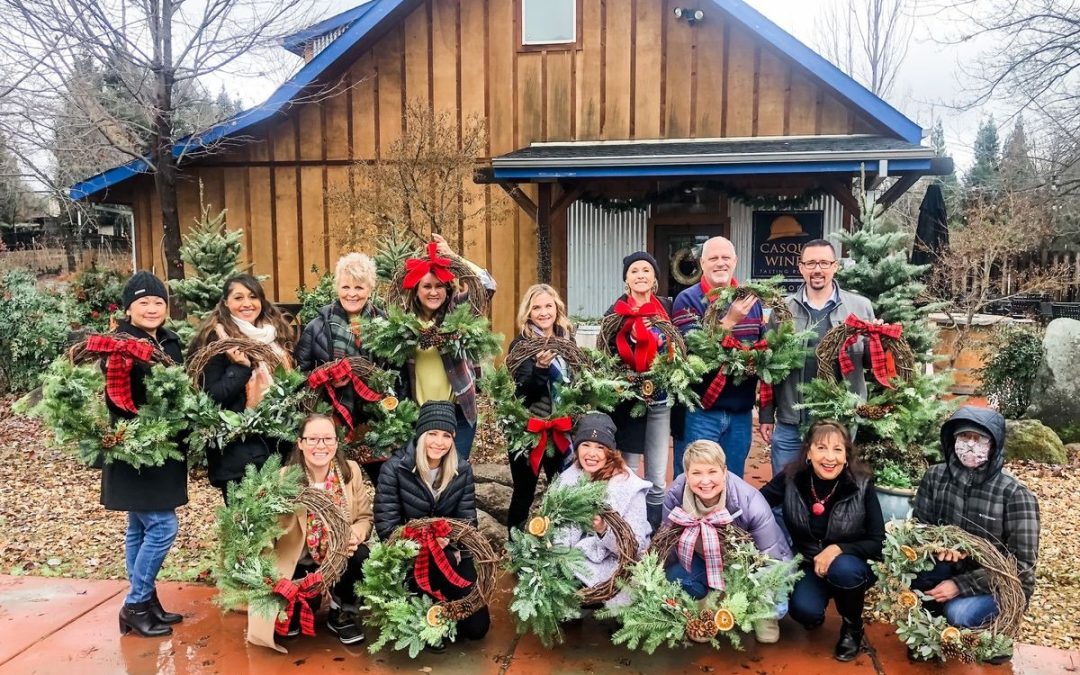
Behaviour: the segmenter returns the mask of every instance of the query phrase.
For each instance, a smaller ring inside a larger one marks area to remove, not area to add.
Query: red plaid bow
[[[366,401],[373,402],[382,399],[381,395],[371,389],[354,373],[348,360],[343,358],[335,363],[326,365],[317,369],[310,374],[307,381],[309,388],[314,389],[324,386],[333,406],[344,422],[352,430],[354,422],[348,409],[338,400],[333,383],[345,378],[350,380],[356,394]]]
[[[405,262],[406,274],[402,284],[405,289],[415,288],[423,277],[430,273],[434,274],[441,283],[448,283],[455,278],[450,269],[451,260],[437,255],[438,243],[430,242],[427,246],[427,258],[410,258]]]
[[[566,454],[569,448],[570,442],[568,434],[572,428],[572,421],[569,415],[548,420],[537,418],[532,418],[528,421],[526,429],[529,433],[538,434],[538,439],[530,454],[530,464],[535,474],[539,476],[540,466],[548,444],[549,432],[555,445],[561,454]]]
[[[130,375],[136,359],[147,364],[154,351],[154,346],[144,341],[132,338],[120,339],[105,335],[94,335],[88,338],[86,350],[91,352],[108,355],[106,362],[106,395],[119,408],[133,414],[138,412],[133,399]]]
[[[669,515],[669,521],[684,528],[678,540],[677,551],[680,562],[687,571],[691,570],[695,546],[700,537],[702,544],[703,556],[706,567],[708,587],[722,591],[725,587],[722,575],[723,571],[723,549],[716,527],[730,524],[734,519],[726,509],[721,509],[711,512],[703,518],[695,518],[680,507],[675,507]]]
[[[882,341],[882,336],[898,339],[902,332],[902,326],[898,324],[873,324],[862,320],[853,315],[849,315],[845,321],[845,325],[858,331],[847,338],[842,346],[839,357],[840,370],[844,376],[850,373],[856,368],[847,350],[852,345],[863,335],[867,336],[870,346],[871,368],[875,378],[883,387],[894,388],[892,381],[897,375],[894,358],[891,353],[885,351]]]
[[[659,349],[659,339],[650,329],[645,319],[655,317],[668,318],[661,304],[654,297],[643,305],[635,307],[625,300],[619,299],[614,306],[614,313],[625,318],[616,337],[616,345],[621,358],[637,372],[646,372],[650,367]],[[629,337],[633,337],[634,345],[630,345]]]
[[[438,568],[448,582],[459,588],[466,588],[471,582],[461,577],[452,567],[444,551],[435,540],[440,537],[447,537],[451,532],[451,525],[440,518],[429,525],[417,528],[407,526],[403,529],[402,536],[407,539],[419,542],[421,547],[414,561],[414,576],[421,590],[440,601],[445,601],[445,596],[439,591],[431,587],[430,576],[430,561],[434,560]]]
[[[314,626],[315,622],[314,612],[308,601],[320,596],[323,578],[320,572],[315,572],[308,575],[298,584],[289,579],[281,578],[272,587],[273,592],[282,596],[286,600],[285,619],[280,618],[275,621],[275,632],[279,635],[286,635],[293,616],[298,606],[300,611],[300,624],[301,632],[307,636],[315,636]]]
[[[717,399],[727,383],[727,376],[722,368],[708,387],[702,401],[702,407],[706,410],[710,409]],[[721,343],[721,348],[726,350],[735,349],[745,352],[753,350],[758,351],[763,351],[769,348],[767,341],[762,339],[750,345],[746,345],[728,333]],[[772,397],[771,386],[765,385],[768,389],[768,395],[770,402]],[[762,398],[766,393],[762,391]]]

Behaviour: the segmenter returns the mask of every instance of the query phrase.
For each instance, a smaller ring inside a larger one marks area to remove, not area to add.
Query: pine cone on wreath
[[[980,645],[980,639],[978,633],[973,632],[962,633],[961,641],[965,649],[973,652]]]
[[[856,407],[856,415],[865,419],[876,420],[882,419],[895,409],[895,405],[890,404],[886,405],[869,405],[863,404]]]
[[[687,621],[686,628],[686,633],[689,639],[696,642],[706,642],[710,641],[715,637],[717,630],[715,624],[711,619],[705,620],[698,618],[694,618]]]
[[[959,641],[944,641],[942,644],[942,655],[946,660],[957,659],[963,660],[963,656],[966,650],[963,647]]]

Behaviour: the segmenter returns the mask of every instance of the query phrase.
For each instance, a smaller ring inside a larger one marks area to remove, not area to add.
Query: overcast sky
[[[934,40],[934,36],[941,38],[947,33],[954,33],[961,27],[940,14],[929,16],[925,6],[930,0],[919,0],[923,5],[922,16],[914,16],[915,27],[911,45],[889,102],[929,131],[935,119],[942,118],[949,150],[960,172],[971,164],[973,142],[980,119],[990,112],[997,112],[1003,138],[1012,122],[1005,120],[1005,109],[984,108],[976,111],[960,112],[953,107],[964,100],[963,83],[965,79],[962,64],[970,66],[986,44],[971,42],[961,45],[947,45]],[[815,47],[815,20],[826,7],[839,0],[747,0],[750,4],[810,47]],[[272,93],[280,80],[228,77],[225,88],[241,95],[246,105],[250,106],[262,101]],[[314,0],[330,15],[360,4],[357,0]],[[208,83],[215,91],[219,83],[212,80]],[[707,12],[710,3],[700,2]],[[294,58],[285,52],[285,59]]]

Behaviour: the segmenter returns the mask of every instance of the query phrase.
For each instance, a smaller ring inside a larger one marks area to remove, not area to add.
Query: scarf
[[[286,357],[287,355],[284,349],[277,341],[276,329],[271,323],[267,322],[262,326],[257,326],[235,316],[231,316],[234,324],[244,336],[255,341],[268,346],[280,357]]]
[[[702,547],[702,556],[706,567],[707,585],[711,588],[721,590],[725,587],[723,579],[723,547],[717,528],[733,523],[735,517],[727,511],[723,495],[715,508],[704,515],[691,514],[681,507],[674,508],[668,517],[671,522],[683,528],[677,544],[677,552],[680,562],[687,571],[691,570],[694,553],[699,541]],[[690,501],[697,514],[701,514],[701,503],[687,486],[684,493],[684,504]],[[690,493],[689,500],[686,493]]]
[[[327,530],[325,524],[312,512],[307,512],[307,526],[306,545],[312,560],[317,564],[321,565],[326,553],[327,542],[326,538]],[[344,491],[344,483],[336,460],[333,460],[326,478],[325,487],[335,505],[346,513],[347,506]]]
[[[647,302],[639,306],[632,305],[629,299],[619,299],[614,306],[614,312],[624,318],[616,337],[616,346],[622,361],[639,373],[648,371],[661,345],[661,339],[648,326],[646,319],[656,317],[668,321],[668,316],[662,305],[653,295]]]
[[[351,320],[331,310],[328,322],[328,326],[331,338],[330,355],[333,359],[338,359],[361,355],[362,339],[359,328],[359,318]],[[367,305],[365,305],[365,309],[360,315],[366,315]]]

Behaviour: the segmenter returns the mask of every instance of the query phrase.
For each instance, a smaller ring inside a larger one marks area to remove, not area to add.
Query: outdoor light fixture
[[[685,20],[688,24],[692,25],[704,19],[704,14],[703,10],[690,8],[676,7],[674,10],[674,14],[676,18]]]

